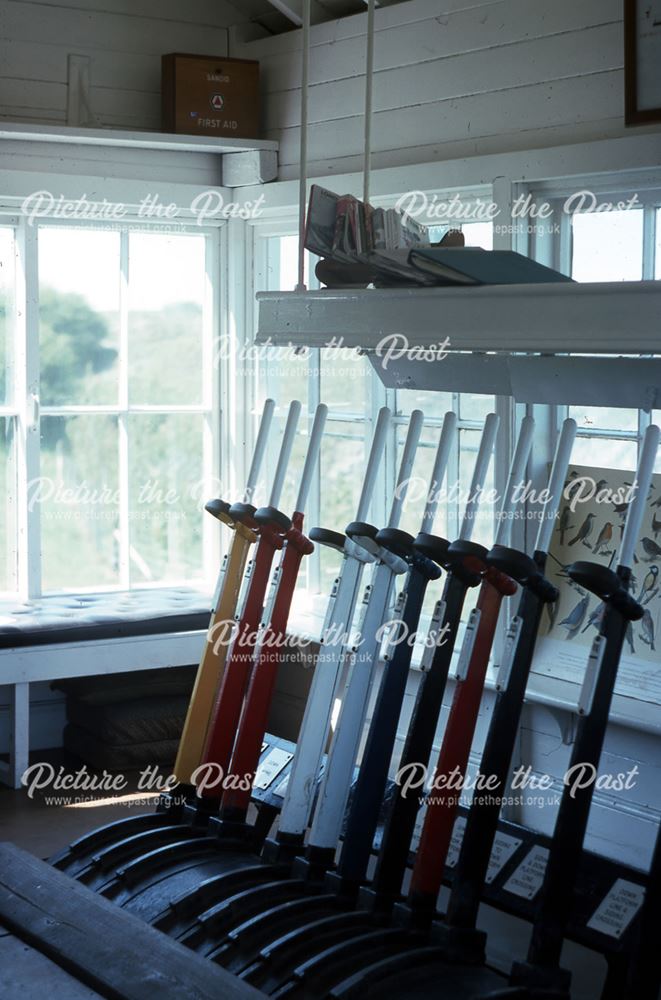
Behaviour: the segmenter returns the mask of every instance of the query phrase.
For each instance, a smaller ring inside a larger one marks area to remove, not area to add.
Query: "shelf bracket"
[[[222,157],[222,185],[231,188],[247,186],[267,183],[276,179],[278,170],[277,152],[273,150],[252,150],[243,152],[225,153]]]

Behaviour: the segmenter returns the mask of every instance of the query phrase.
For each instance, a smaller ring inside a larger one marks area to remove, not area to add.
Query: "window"
[[[588,213],[576,213],[571,217],[572,235],[572,277],[579,281],[611,281],[638,280],[642,279],[643,255],[643,211],[639,209],[615,210],[598,214]]]
[[[28,311],[24,330],[10,331],[9,306],[3,305],[2,349],[7,356],[25,351],[25,368],[5,388],[3,471],[6,489],[13,465],[11,453],[17,414],[6,409],[11,400],[28,414],[23,434],[24,466],[19,471],[27,508],[26,551],[21,554],[13,583],[6,570],[0,588],[36,595],[65,591],[101,590],[211,581],[214,572],[211,527],[203,516],[203,503],[213,491],[217,468],[217,403],[212,355],[216,269],[216,234],[207,231],[173,232],[146,227],[98,228],[43,223],[22,236],[21,268],[37,280],[27,284],[28,301],[35,299],[39,307]],[[0,541],[4,568],[12,561],[6,527]],[[5,302],[11,294],[4,286],[0,292]],[[4,263],[6,240],[0,243]]]
[[[15,452],[15,438],[17,415],[14,398],[13,383],[14,361],[14,308],[13,301],[15,282],[15,240],[13,227],[1,226],[0,231],[0,353],[3,369],[3,376],[0,386],[0,495],[3,499],[4,508],[0,526],[0,591],[13,590],[16,581],[17,541],[16,513],[17,509]]]
[[[587,212],[573,214],[569,220],[571,228],[570,255],[572,277],[580,281],[608,281],[641,280],[644,275],[651,277],[658,268],[658,253],[655,260],[655,243],[659,238],[658,220],[660,210],[654,206],[652,198],[652,204],[644,207],[609,211],[601,213]],[[575,406],[568,407],[568,414],[577,421],[578,433],[572,457],[573,463],[607,468],[631,470],[636,468],[639,438],[650,421],[650,415],[641,410],[618,407]]]
[[[568,415],[574,418],[577,424],[577,436],[572,455],[572,464],[602,466],[609,468],[631,470],[635,469],[637,461],[637,441],[639,430],[639,415],[637,410],[621,408],[595,407],[584,407],[576,405],[568,407]]]
[[[452,228],[460,229],[464,235],[465,245],[480,247],[488,250],[493,248],[493,226],[491,222],[469,222],[457,225],[452,223]],[[440,240],[451,223],[447,223],[442,226],[430,226],[430,237],[433,243]]]
[[[444,414],[453,408],[459,419],[458,446],[454,449],[446,483],[470,479],[484,416],[496,406],[495,396],[386,389],[368,360],[352,349],[309,350],[297,358],[279,348],[265,350],[252,372],[260,398],[271,396],[283,405],[295,397],[303,403],[305,418],[310,424],[318,401],[328,404],[329,412],[317,479],[306,509],[306,524],[341,530],[355,515],[375,415],[380,407],[387,404],[394,413],[392,436],[383,461],[384,472],[375,491],[371,514],[374,523],[385,524],[411,410],[421,408],[425,415],[425,427],[412,476],[426,483],[430,476]],[[295,288],[298,238],[292,235],[256,235],[256,291]],[[338,554],[319,546],[312,557],[304,562],[305,571],[300,575],[297,587],[327,596],[338,566]],[[434,528],[437,533],[457,537],[462,504],[440,504]],[[419,530],[425,500],[418,489],[402,514],[401,527],[415,535]],[[493,525],[493,510],[482,510],[473,535],[476,540],[489,541]],[[481,245],[491,245],[491,225],[469,224],[464,229],[475,229],[474,240]],[[280,505],[287,511],[293,510],[297,484],[291,474]],[[301,434],[290,468],[298,475],[305,450],[305,440]],[[306,285],[310,290],[319,286],[314,275],[314,258],[306,257]],[[430,587],[430,602],[437,596]],[[285,406],[281,406],[281,421],[285,415]]]

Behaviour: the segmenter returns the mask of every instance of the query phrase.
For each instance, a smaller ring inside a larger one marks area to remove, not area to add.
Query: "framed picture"
[[[661,0],[625,0],[624,22],[625,36],[625,124],[634,125],[661,122]]]

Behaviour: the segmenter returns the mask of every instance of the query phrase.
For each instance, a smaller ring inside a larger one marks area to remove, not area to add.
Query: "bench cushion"
[[[188,631],[205,630],[209,622],[212,600],[208,593],[192,588],[149,588],[136,590],[99,594],[51,596],[21,603],[4,602],[0,608],[0,648],[9,648],[67,642],[95,641],[112,638]]]

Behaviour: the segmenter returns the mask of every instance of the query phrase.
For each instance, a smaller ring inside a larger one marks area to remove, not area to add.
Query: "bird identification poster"
[[[533,673],[552,676],[579,683],[583,680],[591,646],[600,626],[603,604],[598,598],[572,581],[565,571],[569,564],[581,560],[598,562],[613,569],[617,567],[619,546],[630,501],[634,474],[618,470],[570,465],[547,562],[547,576],[559,590],[559,599],[555,605],[547,606],[543,614],[533,668]],[[615,689],[617,694],[634,699],[661,704],[661,504],[661,475],[655,475],[635,552],[631,591],[644,608],[644,618],[629,625]]]

